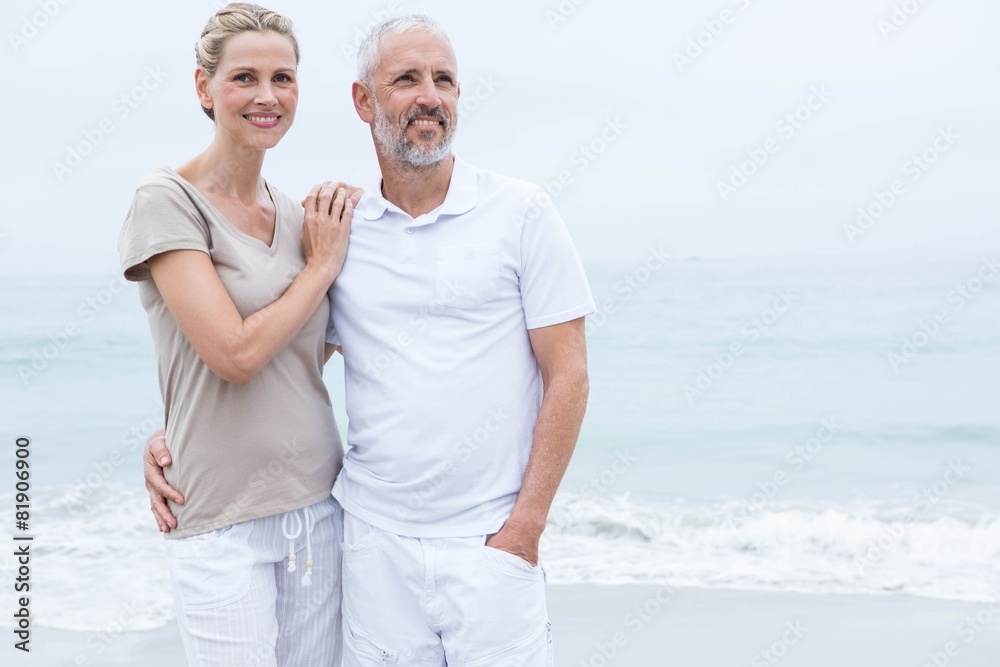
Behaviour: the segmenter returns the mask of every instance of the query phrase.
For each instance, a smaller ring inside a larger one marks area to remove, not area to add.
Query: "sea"
[[[992,601],[1000,596],[1000,269],[993,254],[952,257],[847,257],[744,259],[669,258],[654,249],[633,261],[593,263],[586,265],[599,310],[587,323],[591,398],[576,453],[554,503],[541,548],[549,583],[642,584],[820,594],[909,595],[942,600]],[[142,480],[141,446],[163,417],[147,323],[134,286],[125,284],[110,267],[107,275],[0,278],[0,403],[3,413],[0,459],[0,567],[6,599],[20,573],[12,537],[30,535],[32,623],[57,629],[138,631],[166,625],[173,617],[165,559]],[[28,438],[27,530],[15,524],[17,438]],[[326,379],[341,428],[345,430],[342,365],[332,361]],[[2,611],[0,625],[11,626],[12,614]]]

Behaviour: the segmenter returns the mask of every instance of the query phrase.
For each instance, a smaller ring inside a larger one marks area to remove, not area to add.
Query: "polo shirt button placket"
[[[415,227],[408,225],[405,229],[405,234],[401,236],[400,249],[400,260],[401,264],[413,264],[417,263],[417,255],[415,231]]]

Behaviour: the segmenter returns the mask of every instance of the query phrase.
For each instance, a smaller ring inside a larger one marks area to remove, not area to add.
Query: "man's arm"
[[[165,434],[165,430],[161,428],[152,434],[147,441],[144,453],[144,472],[145,484],[150,496],[151,503],[150,508],[156,519],[160,532],[169,533],[171,529],[177,527],[177,521],[166,503],[168,498],[178,504],[184,504],[184,499],[181,493],[168,484],[163,472],[163,468],[171,464],[172,460],[168,451]]]
[[[543,398],[534,432],[530,456],[517,500],[510,516],[501,530],[487,540],[487,545],[517,555],[533,565],[538,563],[538,546],[555,493],[562,479],[576,444],[589,394],[584,317],[564,323],[530,330],[528,336],[543,379]]]

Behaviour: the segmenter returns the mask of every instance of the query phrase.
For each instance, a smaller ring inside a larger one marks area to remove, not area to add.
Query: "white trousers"
[[[189,667],[339,667],[341,654],[341,570],[340,543],[343,532],[343,511],[332,497],[302,510],[264,517],[188,538],[165,540],[179,626]],[[311,549],[313,562],[307,585],[302,581],[307,571],[307,540]],[[290,551],[296,553],[295,572],[288,572]]]
[[[552,667],[551,633],[546,613],[544,570],[506,552],[485,546],[486,536],[459,538],[409,538],[381,530],[345,512],[343,567],[344,607],[344,667],[369,667],[377,665],[436,667]]]

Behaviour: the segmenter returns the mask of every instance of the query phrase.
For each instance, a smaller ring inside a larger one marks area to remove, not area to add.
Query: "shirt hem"
[[[193,239],[183,239],[175,241],[163,242],[153,245],[135,256],[122,262],[124,268],[123,272],[125,279],[134,282],[141,282],[152,279],[148,267],[139,268],[140,265],[145,263],[151,258],[159,254],[176,250],[197,250],[211,256],[210,252],[206,247],[203,240]]]
[[[272,505],[259,510],[242,515],[238,515],[236,521],[213,522],[183,529],[174,529],[164,535],[164,539],[177,539],[195,536],[228,526],[268,516],[297,510],[310,506],[331,496],[331,491],[326,491],[295,502]]]
[[[364,510],[353,503],[340,497],[335,493],[334,498],[340,502],[344,511],[377,528],[400,536],[416,538],[449,538],[470,537],[484,535],[492,535],[500,530],[509,516],[510,510],[506,511],[503,517],[489,522],[480,522],[458,526],[454,526],[438,523],[425,523],[397,522],[380,515]]]
[[[596,304],[592,301],[558,313],[529,319],[526,319],[526,328],[530,330],[567,322],[582,317],[592,314],[596,312]]]

